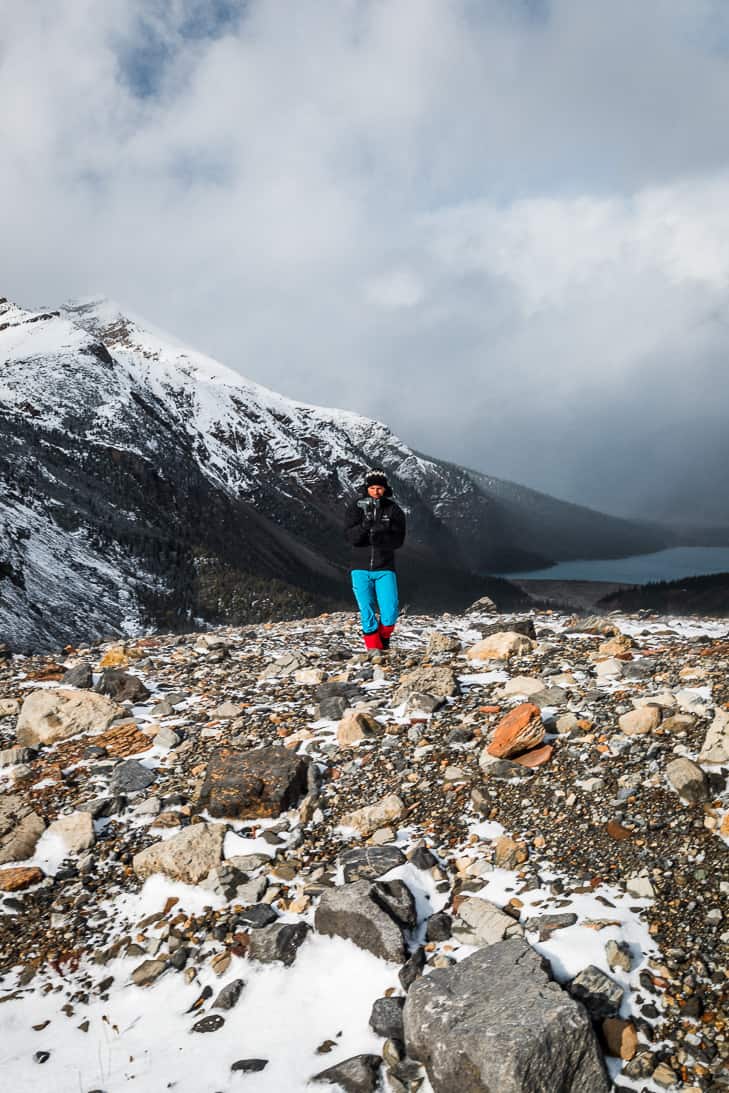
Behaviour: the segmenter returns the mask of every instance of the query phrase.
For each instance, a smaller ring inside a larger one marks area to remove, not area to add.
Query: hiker
[[[398,617],[398,591],[394,553],[403,544],[406,530],[406,520],[404,512],[392,498],[392,490],[382,469],[373,469],[366,472],[363,488],[347,507],[345,522],[345,536],[352,548],[352,586],[360,613],[364,643],[368,650],[387,649]]]

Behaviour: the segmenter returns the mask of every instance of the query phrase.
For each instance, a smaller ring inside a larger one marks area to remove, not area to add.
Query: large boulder
[[[714,719],[708,729],[699,757],[700,763],[729,765],[729,710],[717,708]]]
[[[477,643],[466,651],[466,656],[473,660],[507,660],[515,656],[520,656],[531,652],[536,643],[525,635],[510,631],[506,631],[493,634]]]
[[[425,1064],[434,1093],[552,1093],[608,1093],[609,1085],[588,1012],[549,978],[545,961],[523,941],[515,938],[482,949],[450,968],[436,970],[418,980],[410,987],[404,1010],[405,1045],[409,1056]]]
[[[24,701],[16,727],[16,735],[19,744],[32,747],[52,744],[78,734],[106,730],[115,718],[123,714],[124,710],[107,697],[86,690],[71,688],[50,688],[33,691]]]
[[[206,810],[214,818],[252,819],[278,816],[284,811],[295,806],[307,790],[308,762],[283,746],[269,746],[257,749],[241,750],[222,748],[214,753],[208,764],[203,784],[198,796],[197,805],[199,811]]]
[[[375,886],[365,879],[353,883],[327,889],[323,892],[315,916],[315,929],[322,934],[350,939],[359,947],[379,957],[400,964],[404,963],[407,955],[401,927],[378,900]]]
[[[135,855],[132,863],[135,874],[143,880],[155,873],[161,873],[172,879],[190,884],[197,884],[204,879],[213,868],[219,865],[222,859],[225,825],[200,823],[192,825],[168,839],[153,844]]]
[[[545,732],[539,707],[532,703],[522,703],[505,715],[497,725],[492,738],[486,749],[489,755],[502,759],[508,759],[540,744],[544,738]]]
[[[0,799],[0,865],[16,861],[22,861],[32,856],[39,838],[45,829],[45,822],[20,796],[12,794],[1,794]]]

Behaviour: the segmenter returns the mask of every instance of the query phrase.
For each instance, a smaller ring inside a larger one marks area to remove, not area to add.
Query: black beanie
[[[374,468],[367,471],[365,477],[365,486],[368,487],[372,485],[379,485],[387,489],[389,485],[385,471],[379,468]]]

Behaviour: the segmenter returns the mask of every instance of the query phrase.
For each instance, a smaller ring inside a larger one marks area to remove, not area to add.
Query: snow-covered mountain
[[[666,545],[667,532],[599,514],[415,452],[383,424],[352,413],[298,403],[264,388],[101,299],[92,299],[36,314],[0,300],[0,638],[19,648],[47,647],[83,638],[137,632],[147,626],[177,627],[192,619],[241,622],[305,614],[347,599],[346,548],[339,529],[342,500],[359,482],[363,466],[385,466],[409,515],[409,537],[403,563],[404,595],[423,607],[447,606],[488,591],[485,573],[567,558],[629,554]],[[515,593],[504,583],[499,590],[507,597]]]

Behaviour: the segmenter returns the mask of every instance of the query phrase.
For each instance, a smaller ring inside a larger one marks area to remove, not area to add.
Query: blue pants
[[[378,626],[377,611],[379,610],[380,620],[383,626],[394,626],[398,616],[398,590],[396,573],[390,570],[353,570],[351,574],[353,592],[360,611],[363,633],[368,634],[377,630]]]

